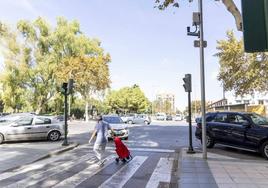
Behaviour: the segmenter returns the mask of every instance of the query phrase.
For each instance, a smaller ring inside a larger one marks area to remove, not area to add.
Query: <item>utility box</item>
[[[261,52],[268,51],[268,0],[242,0],[242,8],[243,26],[244,44],[245,52]]]

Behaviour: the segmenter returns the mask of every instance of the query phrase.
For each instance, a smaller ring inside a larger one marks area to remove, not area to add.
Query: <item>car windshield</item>
[[[267,125],[268,127],[268,119],[267,118],[257,114],[252,113],[254,114],[244,114],[251,119],[256,125]]]
[[[120,117],[103,117],[103,121],[107,122],[108,123],[117,124],[124,123]]]

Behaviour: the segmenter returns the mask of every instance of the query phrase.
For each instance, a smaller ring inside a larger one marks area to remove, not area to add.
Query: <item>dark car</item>
[[[212,148],[216,143],[226,146],[239,149],[256,152],[260,152],[268,160],[268,119],[262,116],[255,113],[239,112],[214,112],[212,113],[206,113],[206,129],[207,139],[206,144],[208,148]],[[201,118],[197,118],[197,123],[195,135],[198,139],[202,140],[202,133]]]
[[[173,119],[171,115],[167,115],[166,118],[167,121],[172,121]]]

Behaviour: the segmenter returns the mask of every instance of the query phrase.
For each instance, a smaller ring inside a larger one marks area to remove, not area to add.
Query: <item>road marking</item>
[[[6,186],[8,188],[14,188],[31,186],[36,184],[37,183],[46,179],[63,171],[66,171],[76,165],[80,163],[90,159],[92,159],[96,158],[91,155],[93,154],[88,154],[79,158],[78,160],[74,161],[69,161],[59,165],[54,165],[56,166],[45,171],[38,173],[34,173],[33,171],[32,175],[27,178],[24,179]]]
[[[56,161],[56,160],[60,160],[64,159],[71,160],[66,158],[68,158],[69,157],[74,158],[74,153],[67,153],[66,155],[60,156],[62,155],[56,156],[52,156],[54,157],[50,158],[35,162],[35,163],[29,165],[29,164],[26,165],[14,170],[10,172],[5,172],[0,175],[0,181],[4,179],[6,179],[10,177],[15,176],[19,174],[25,173],[29,171],[40,169],[44,167],[45,165],[50,164]],[[94,156],[94,154],[92,154],[90,155]],[[76,156],[75,158],[77,158]]]
[[[147,152],[151,152],[166,153],[173,153],[177,151],[173,150],[165,149],[149,148],[127,148],[131,151],[136,151]],[[115,147],[106,147],[106,150],[115,150]],[[91,149],[94,147],[92,146],[88,147]]]
[[[80,172],[65,180],[61,182],[52,188],[71,188],[75,187],[87,179],[91,177],[99,172],[103,169],[105,168],[113,162],[114,162],[115,155],[110,155],[105,159],[106,161],[104,164],[104,166],[101,166],[101,167],[96,164],[92,165]]]
[[[102,184],[98,187],[101,188],[118,188],[123,187],[123,186],[137,170],[144,162],[148,157],[144,156],[136,156],[128,163],[123,167],[116,173]]]
[[[157,165],[146,186],[146,188],[158,187],[160,181],[161,182],[170,182],[171,178],[171,173],[174,159],[160,158],[160,159]]]

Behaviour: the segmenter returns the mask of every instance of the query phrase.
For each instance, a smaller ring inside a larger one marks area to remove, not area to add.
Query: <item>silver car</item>
[[[151,118],[147,115],[142,114],[138,114],[138,115],[133,116],[128,119],[127,122],[129,124],[144,124],[149,125],[151,122]]]
[[[109,124],[114,131],[115,136],[122,138],[127,140],[129,135],[129,131],[127,126],[119,116],[113,115],[105,115],[103,116],[102,117],[104,122]],[[111,132],[109,129],[108,134],[108,139],[111,139],[112,137]]]
[[[52,117],[48,116],[41,116],[26,114],[28,115],[21,115],[17,118],[13,117],[15,119],[13,120],[8,119],[8,121],[2,122],[0,124],[0,144],[6,141],[28,140],[32,140],[47,139],[51,141],[55,141],[59,140],[62,135],[64,135],[64,124],[61,122]]]

